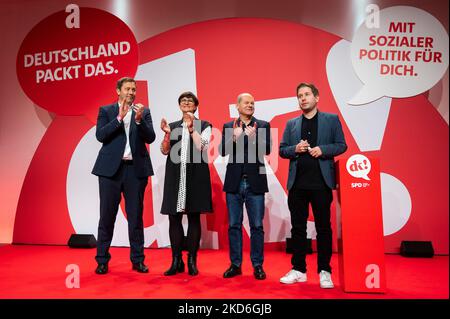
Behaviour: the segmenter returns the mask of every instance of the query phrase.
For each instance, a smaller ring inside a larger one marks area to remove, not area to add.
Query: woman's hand
[[[194,132],[193,131],[193,126],[194,120],[195,118],[193,113],[189,112],[187,112],[186,115],[188,115],[186,123],[187,125],[187,127],[190,133]]]
[[[161,122],[161,126],[162,132],[163,130],[166,134],[170,134],[171,130],[170,127],[167,122],[165,118],[162,118]]]

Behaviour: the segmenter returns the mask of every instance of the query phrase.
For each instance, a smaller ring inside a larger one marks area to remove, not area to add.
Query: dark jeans
[[[144,253],[143,213],[143,202],[145,189],[148,182],[148,178],[140,178],[136,177],[133,165],[122,163],[117,173],[112,177],[99,177],[100,203],[100,217],[98,229],[97,248],[97,254],[95,258],[98,263],[108,263],[111,257],[109,250],[113,236],[114,226],[121,198],[121,193],[123,193],[125,201],[125,207],[128,223],[128,232],[130,244],[130,258],[132,263],[136,263],[143,262],[145,258]]]
[[[253,267],[262,265],[264,260],[263,252],[264,246],[264,238],[263,221],[265,208],[264,193],[260,194],[256,194],[252,192],[248,183],[247,179],[243,178],[240,184],[240,188],[238,193],[226,193],[226,199],[228,211],[229,227],[228,229],[230,256],[231,263],[237,266],[241,266],[242,262],[242,234],[243,212],[243,204],[245,203],[250,226],[250,236],[251,250],[250,255]]]
[[[330,209],[333,198],[332,190],[328,188],[321,190],[306,190],[298,189],[294,187],[289,191],[288,200],[288,204],[291,216],[292,231],[293,253],[291,260],[294,269],[306,273],[307,233],[307,221],[309,213],[309,204],[311,204],[315,222],[315,226],[317,234],[317,244],[318,258],[317,256],[318,272],[324,270],[331,273],[331,268],[330,264],[332,253],[332,232],[330,218]]]
[[[182,224],[182,218],[183,216],[180,212],[176,215],[169,215],[169,233],[171,245],[172,252],[172,256],[181,256],[182,252],[184,237],[184,230]],[[187,241],[187,245],[188,251],[190,255],[196,256],[198,250],[201,237],[201,230],[200,213],[188,213],[187,216],[188,220]]]

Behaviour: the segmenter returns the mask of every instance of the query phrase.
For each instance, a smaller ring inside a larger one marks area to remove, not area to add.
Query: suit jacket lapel
[[[174,123],[176,123],[176,124],[175,128],[180,127],[182,127],[183,121],[183,119],[180,120]]]
[[[134,131],[137,129],[136,124],[134,118],[135,120],[135,112],[133,108],[130,120],[130,133],[129,131],[130,138],[130,142],[132,139],[133,134],[134,136]]]
[[[117,101],[114,105],[113,112],[114,117],[117,117],[119,114],[119,105]]]
[[[324,119],[322,114],[318,111],[317,117],[318,115],[317,133],[317,146],[322,144],[322,136],[321,132],[323,127],[325,124]]]
[[[182,128],[183,120],[182,118],[181,120],[174,122],[174,126],[173,129],[171,129],[171,139],[173,135],[172,134],[176,134],[174,133],[173,133],[175,129],[180,128]],[[181,141],[182,135],[180,135],[176,138],[179,138],[179,141]]]
[[[299,143],[301,139],[301,127],[302,123],[303,115],[300,115],[295,122],[295,131],[296,143]]]

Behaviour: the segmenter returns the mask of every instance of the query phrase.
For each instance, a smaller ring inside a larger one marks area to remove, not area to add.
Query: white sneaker
[[[286,275],[280,278],[280,282],[286,284],[292,284],[298,282],[305,282],[307,281],[307,277],[306,273],[303,273],[299,271],[292,269],[291,269]]]
[[[334,288],[334,285],[331,278],[331,273],[326,271],[322,270],[319,275],[320,277],[320,287],[323,288],[327,289],[330,288]]]

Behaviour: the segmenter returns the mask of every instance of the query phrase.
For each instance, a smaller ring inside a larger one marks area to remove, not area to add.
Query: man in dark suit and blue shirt
[[[226,194],[229,224],[228,231],[231,266],[223,274],[223,278],[231,278],[242,273],[241,269],[242,259],[242,237],[243,205],[246,205],[250,228],[250,242],[251,250],[250,255],[254,271],[254,277],[259,280],[265,279],[266,275],[262,267],[264,259],[263,251],[264,245],[264,238],[263,221],[265,209],[265,192],[268,192],[268,187],[264,159],[264,155],[269,155],[271,148],[270,123],[254,118],[254,97],[247,93],[243,93],[238,96],[236,107],[239,113],[239,119],[223,124],[222,139],[219,151],[222,156],[229,155],[223,190]]]
[[[337,115],[321,112],[316,108],[320,98],[318,90],[313,84],[301,83],[297,88],[297,98],[304,115],[288,120],[279,149],[280,156],[290,160],[287,188],[289,192],[288,197],[288,204],[291,216],[293,249],[292,268],[287,274],[280,279],[281,283],[290,284],[307,281],[306,268],[307,233],[307,222],[310,203],[312,207],[317,235],[318,267],[321,288],[334,288],[331,277],[332,235],[330,216],[330,209],[333,198],[332,191],[335,187],[335,178],[334,157],[345,152],[347,148],[341,124]]]
[[[136,92],[136,83],[134,79],[125,77],[120,79],[117,83],[116,91],[118,95],[118,102],[111,105],[101,107],[98,116],[96,130],[96,139],[103,144],[100,150],[92,172],[99,177],[100,209],[100,217],[98,231],[96,260],[98,265],[95,271],[98,274],[106,274],[108,270],[108,263],[111,257],[109,250],[111,244],[116,217],[121,199],[121,192],[124,196],[128,223],[128,230],[130,245],[130,257],[132,264],[132,269],[142,273],[148,273],[148,268],[144,263],[143,201],[145,189],[148,182],[148,177],[153,175],[152,165],[146,145],[152,143],[155,139],[155,134],[149,109],[140,104],[134,104]]]

